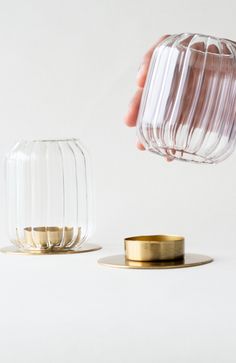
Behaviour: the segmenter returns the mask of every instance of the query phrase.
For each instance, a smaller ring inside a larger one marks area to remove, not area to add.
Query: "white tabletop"
[[[211,362],[235,362],[236,350],[235,339],[236,313],[235,275],[236,271],[236,258],[231,251],[214,251],[214,263],[198,267],[172,270],[130,270],[114,269],[98,266],[96,261],[100,257],[120,253],[121,247],[110,245],[100,251],[86,254],[50,256],[25,256],[0,254],[1,295],[0,304],[1,315],[0,320],[1,338],[0,361],[5,363],[20,362],[28,363],[55,362],[59,363],[70,362],[99,362],[103,363],[124,362],[160,362],[165,363],[184,362],[188,363]]]
[[[236,257],[235,228],[236,202],[236,155],[218,166],[194,165],[187,163],[167,163],[155,154],[136,150],[136,131],[123,126],[123,119],[136,88],[136,74],[147,50],[161,35],[192,31],[235,39],[236,35],[235,17],[236,11],[236,0],[217,1],[213,0],[164,1],[150,0],[54,0],[26,1],[0,1],[0,120],[1,124],[0,147],[0,247],[7,243],[8,237],[1,232],[7,227],[6,214],[3,157],[17,140],[24,139],[78,137],[87,147],[92,157],[95,192],[97,227],[93,242],[103,244],[104,250],[88,254],[49,256],[23,256],[0,254],[0,363],[236,363]],[[183,234],[188,241],[187,252],[200,253],[215,257],[215,262],[204,266],[175,270],[121,270],[97,266],[97,258],[122,252],[123,236],[158,233]]]

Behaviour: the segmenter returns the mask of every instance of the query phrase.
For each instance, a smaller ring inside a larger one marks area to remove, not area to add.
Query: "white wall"
[[[191,0],[169,1],[145,0],[60,0],[43,0],[39,1],[25,0],[1,0],[0,5],[0,109],[1,132],[0,153],[1,158],[16,140],[25,138],[74,136],[82,139],[92,154],[96,191],[97,217],[97,229],[93,239],[103,245],[111,243],[121,243],[124,236],[145,233],[178,233],[186,235],[190,247],[196,251],[210,250],[213,255],[217,244],[224,243],[226,249],[234,244],[236,188],[236,174],[235,155],[223,163],[216,166],[198,166],[177,162],[167,163],[158,156],[137,151],[135,147],[135,130],[126,128],[123,123],[123,118],[134,90],[136,73],[145,51],[162,33],[199,32],[232,38],[236,38],[236,25],[235,21],[236,3],[232,0],[219,1]],[[2,233],[2,245],[7,243],[5,224],[5,208],[1,201],[0,222]],[[1,187],[0,196],[3,202],[4,193]],[[1,186],[3,183],[3,173],[1,168]]]

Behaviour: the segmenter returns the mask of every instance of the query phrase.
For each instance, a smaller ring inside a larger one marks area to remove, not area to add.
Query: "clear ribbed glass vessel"
[[[87,153],[78,140],[73,139],[65,140],[39,140],[18,142],[8,154],[6,162],[6,173],[8,216],[10,240],[17,246],[25,251],[44,250],[67,250],[78,247],[89,237],[91,229],[91,202],[90,179]]]
[[[139,111],[137,126],[139,140],[148,150],[168,158],[205,163],[217,163],[227,158],[235,148],[236,132],[236,43],[232,41],[199,34],[184,33],[167,37],[154,51],[151,61]]]

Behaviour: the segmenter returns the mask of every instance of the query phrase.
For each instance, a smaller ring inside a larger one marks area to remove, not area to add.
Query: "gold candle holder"
[[[196,254],[185,254],[185,240],[183,236],[165,235],[151,235],[149,236],[138,236],[125,238],[124,243],[125,254],[105,257],[98,260],[99,265],[111,267],[137,269],[162,269],[181,268],[197,266],[209,263],[213,261],[212,257]]]
[[[9,239],[15,247],[3,249],[4,252],[35,253],[75,253],[87,250],[95,250],[101,247],[86,243],[91,236],[93,228],[92,197],[90,167],[88,153],[79,140],[72,138],[70,139],[45,139],[23,140],[15,144],[6,157],[6,196],[8,213],[8,227]]]
[[[81,242],[81,228],[65,227],[25,227],[24,230],[24,235],[23,239],[21,239],[17,230],[16,233],[18,237],[16,242],[15,240],[15,246],[11,246],[0,249],[1,252],[19,254],[53,254],[78,253],[94,251],[101,249],[101,247],[97,245],[85,242],[84,246]],[[63,249],[61,246],[63,243]]]
[[[81,229],[79,226],[75,232],[77,236],[73,237],[75,228],[71,227],[64,227],[66,228],[58,227],[26,227],[24,230],[24,240],[27,245],[34,247],[44,248],[48,248],[49,243],[52,247],[52,248],[56,246],[60,246],[62,240],[65,247],[65,249],[70,246],[72,241],[75,243],[80,243]]]
[[[179,259],[184,257],[184,237],[180,236],[164,235],[153,235],[151,236],[141,236],[125,238],[124,242],[125,244],[125,255],[127,259],[135,261],[165,261],[170,260]]]

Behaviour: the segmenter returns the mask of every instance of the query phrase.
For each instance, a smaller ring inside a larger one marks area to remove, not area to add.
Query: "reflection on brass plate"
[[[195,254],[185,254],[182,259],[165,261],[149,261],[151,262],[135,261],[129,260],[125,258],[125,255],[118,255],[110,256],[103,258],[99,259],[98,262],[100,265],[117,268],[138,269],[164,269],[183,268],[197,266],[209,263],[213,261],[211,257],[203,255]]]
[[[5,247],[0,249],[0,252],[12,254],[33,255],[54,255],[82,253],[90,252],[100,250],[102,247],[98,245],[89,243],[86,243],[80,247],[65,250],[61,249],[53,250],[54,249],[44,250],[46,249],[40,250],[26,250],[20,249],[13,245],[11,246]]]

